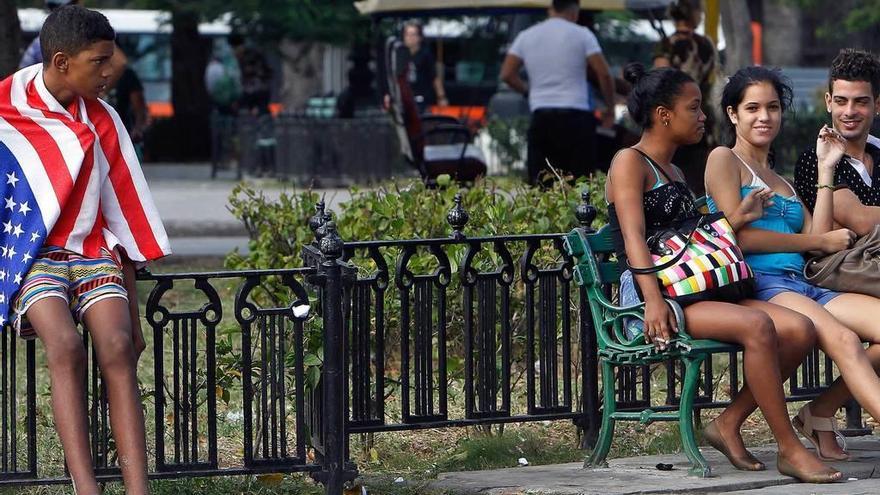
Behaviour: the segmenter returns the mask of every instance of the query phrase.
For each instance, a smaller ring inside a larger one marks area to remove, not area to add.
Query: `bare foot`
[[[813,453],[801,446],[796,447],[784,452],[780,451],[778,454],[778,470],[782,473],[796,478],[804,482],[815,483],[821,483],[837,481],[842,477],[842,473],[818,459]]]
[[[754,457],[752,453],[747,450],[739,430],[741,425],[727,422],[724,414],[722,413],[704,429],[704,438],[715,448],[725,454],[733,465],[739,469],[756,471],[765,469],[764,464]]]

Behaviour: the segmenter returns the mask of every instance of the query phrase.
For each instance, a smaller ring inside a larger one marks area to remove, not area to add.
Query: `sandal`
[[[816,454],[819,459],[825,461],[848,461],[853,457],[846,450],[846,439],[840,432],[837,426],[836,418],[832,417],[817,417],[812,415],[810,409],[809,402],[799,410],[797,414],[792,420],[792,424],[795,429],[815,446],[816,450]],[[842,450],[844,451],[844,455],[831,457],[823,455],[818,436],[814,433],[817,431],[832,431],[840,441]]]

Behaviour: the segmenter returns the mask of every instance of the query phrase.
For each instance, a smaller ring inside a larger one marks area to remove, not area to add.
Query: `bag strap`
[[[643,151],[634,147],[630,148],[634,150],[643,156],[650,165],[657,170],[659,170],[669,183],[677,182],[671,178],[669,174],[666,173],[660,165],[647,154]]]
[[[626,263],[629,270],[634,274],[652,274],[666,269],[676,264],[684,255],[687,249],[687,245],[690,244],[696,231],[702,226],[704,221],[708,216],[703,215],[698,221],[696,225],[687,238],[681,250],[671,259],[664,263],[650,267],[633,267],[629,262],[629,258],[627,258]]]

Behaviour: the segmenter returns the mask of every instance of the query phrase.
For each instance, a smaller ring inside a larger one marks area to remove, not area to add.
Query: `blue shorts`
[[[639,297],[635,286],[635,282],[632,274],[629,270],[625,270],[620,276],[619,291],[619,300],[620,306],[626,307],[638,304],[642,302]],[[638,318],[628,316],[623,319],[624,330],[628,338],[634,339],[642,335],[644,331],[644,322]]]
[[[755,287],[756,289],[755,298],[764,301],[768,301],[780,293],[789,292],[793,292],[808,297],[823,306],[841,294],[832,290],[819,287],[811,284],[805,280],[801,274],[797,273],[789,273],[782,275],[770,274],[755,272]]]

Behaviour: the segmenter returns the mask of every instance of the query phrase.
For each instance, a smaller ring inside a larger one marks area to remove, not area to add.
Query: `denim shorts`
[[[841,294],[832,290],[819,287],[811,284],[805,280],[801,274],[790,272],[783,275],[770,274],[755,272],[755,286],[756,290],[755,297],[760,300],[767,301],[781,293],[788,292],[793,292],[808,297],[823,306]]]
[[[619,291],[619,300],[620,306],[625,307],[635,305],[641,303],[638,293],[635,286],[635,282],[632,274],[629,270],[625,270],[620,276]],[[628,316],[623,318],[623,324],[624,330],[628,338],[634,339],[642,335],[644,330],[644,322],[638,318]]]

